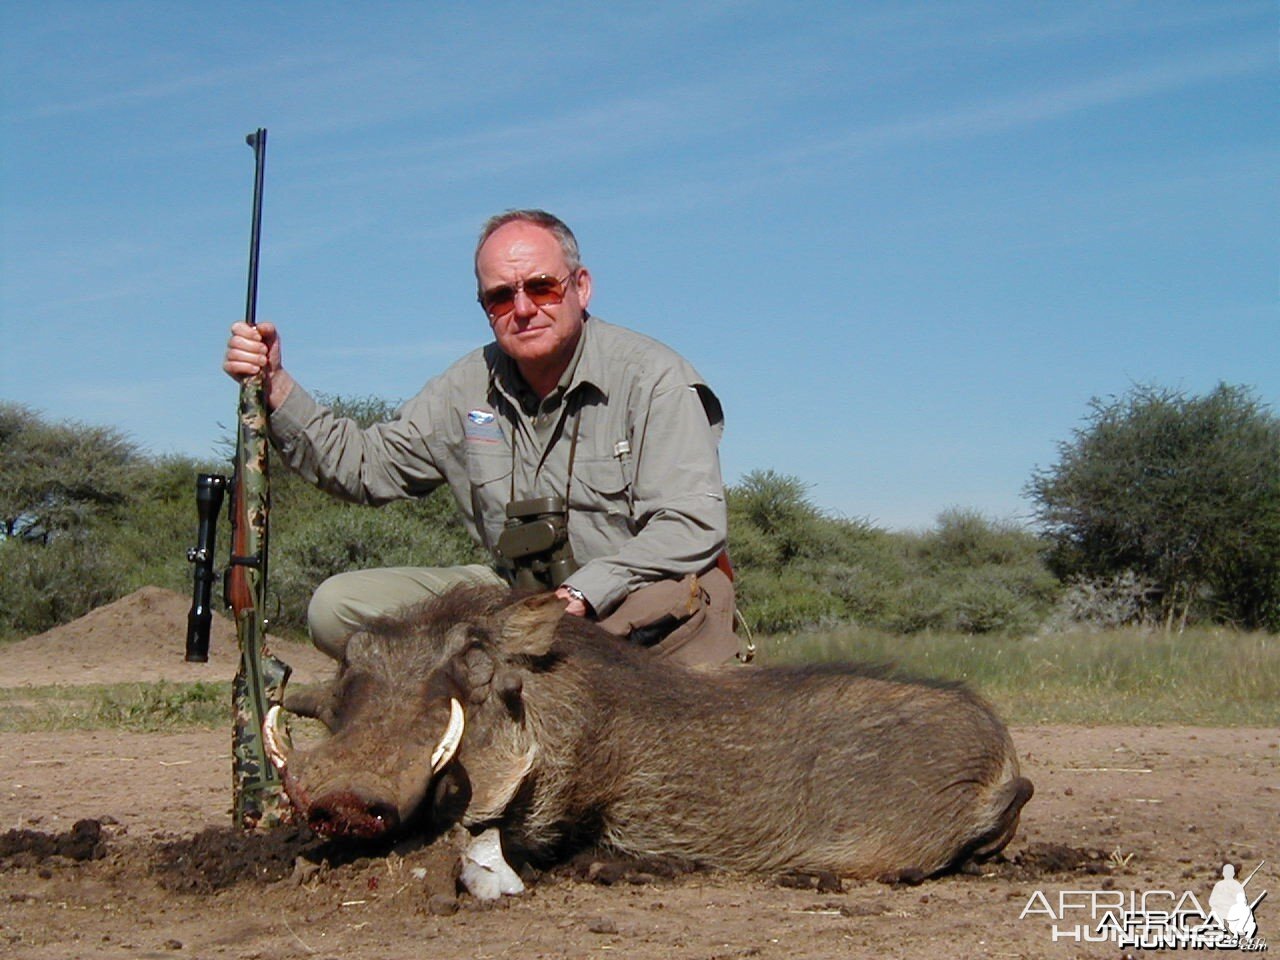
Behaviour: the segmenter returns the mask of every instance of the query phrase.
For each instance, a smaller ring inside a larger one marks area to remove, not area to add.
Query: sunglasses
[[[513,311],[517,294],[521,290],[535,306],[539,307],[558,304],[563,301],[565,294],[565,285],[573,275],[572,273],[562,279],[547,275],[539,275],[519,282],[515,285],[502,285],[481,292],[477,298],[482,307],[491,319],[496,319]]]

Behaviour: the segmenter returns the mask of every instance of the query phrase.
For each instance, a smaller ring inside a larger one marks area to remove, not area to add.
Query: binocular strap
[[[569,500],[579,434],[581,415],[581,407],[574,416],[573,432],[571,438],[564,495],[566,525],[569,518]],[[516,472],[516,439],[513,435],[511,445],[511,478],[509,502],[514,502],[516,498],[515,482]],[[538,464],[540,469],[551,449],[549,444]]]

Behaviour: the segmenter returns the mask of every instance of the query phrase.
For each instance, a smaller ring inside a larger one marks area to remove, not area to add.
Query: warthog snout
[[[375,798],[363,796],[354,791],[335,791],[318,798],[311,803],[305,813],[308,826],[315,832],[325,836],[377,839],[393,832],[400,827],[400,817],[394,805]]]

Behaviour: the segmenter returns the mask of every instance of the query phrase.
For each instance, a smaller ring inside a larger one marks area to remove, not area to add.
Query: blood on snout
[[[373,839],[394,831],[400,825],[400,817],[395,807],[388,803],[361,797],[355,790],[340,790],[317,798],[307,811],[308,826],[318,834],[331,837],[349,837]]]

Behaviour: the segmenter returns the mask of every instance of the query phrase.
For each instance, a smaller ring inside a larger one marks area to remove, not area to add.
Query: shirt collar
[[[582,332],[570,361],[562,375],[555,390],[565,397],[589,384],[607,398],[606,375],[607,358],[603,356],[599,338],[592,335],[593,330],[601,321],[589,315],[584,321]],[[495,341],[490,346],[495,359],[490,365],[490,384],[519,404],[532,397],[534,407],[538,401],[521,375],[514,361],[499,349]]]
[[[602,321],[589,315],[584,322],[582,332],[574,356],[561,379],[560,386],[564,388],[566,396],[589,384],[607,399],[607,380],[608,358],[603,355],[603,346],[599,336],[595,334]]]

